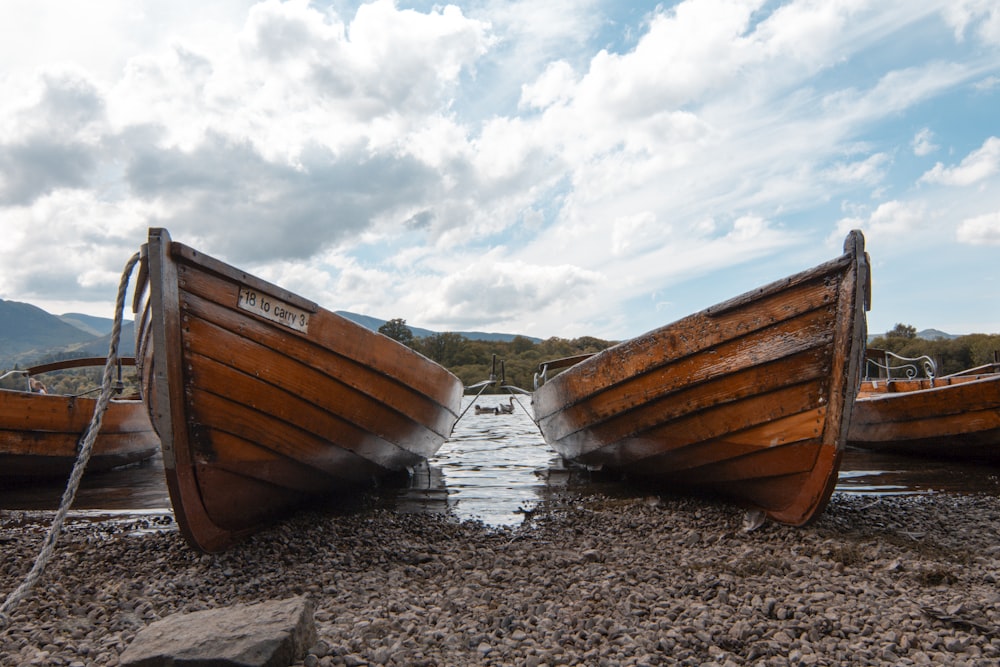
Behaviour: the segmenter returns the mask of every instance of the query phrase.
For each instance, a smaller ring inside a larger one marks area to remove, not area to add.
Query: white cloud
[[[852,229],[862,229],[870,244],[882,242],[889,243],[895,242],[902,243],[909,237],[927,228],[928,222],[926,211],[923,203],[893,200],[881,204],[866,217],[848,217],[837,220],[835,237],[841,238]]]
[[[978,92],[988,92],[1000,86],[1000,77],[996,76],[986,76],[986,77],[974,83],[973,88]]]
[[[526,107],[543,108],[567,102],[571,97],[577,84],[577,77],[570,64],[564,61],[558,61],[548,65],[545,71],[535,82],[522,85],[521,106]]]
[[[918,131],[911,142],[914,154],[920,157],[925,156],[937,150],[939,147],[933,143],[934,135],[932,131],[928,128],[924,128]]]
[[[332,3],[224,0],[210,5],[115,0],[59,13],[49,0],[13,1],[24,35],[0,20],[1,85],[11,93],[0,100],[0,220],[9,242],[0,255],[0,296],[65,295],[60,280],[94,300],[150,225],[167,226],[176,238],[258,272],[326,304],[449,327],[508,324],[533,335],[603,333],[619,338],[650,316],[632,304],[670,303],[656,318],[694,306],[705,285],[732,267],[767,261],[766,276],[795,259],[827,259],[828,244],[814,243],[845,213],[839,225],[866,226],[874,236],[932,232],[941,211],[969,222],[996,208],[997,142],[980,128],[962,128],[985,144],[956,165],[939,164],[924,175],[925,185],[978,185],[976,210],[945,187],[915,188],[905,155],[960,143],[946,109],[970,91],[981,104],[995,103],[1000,58],[989,40],[994,6],[984,2],[873,3],[860,0],[685,0],[667,5],[560,0],[458,2],[416,11],[389,0]],[[45,252],[79,255],[52,281],[37,268],[10,268],[15,257],[44,258],[38,235],[59,240]],[[675,293],[670,287],[696,278],[698,285]],[[891,199],[872,211],[872,198]]]
[[[876,183],[883,178],[887,164],[891,160],[886,153],[877,153],[862,160],[848,163],[836,163],[827,171],[827,175],[831,180],[846,183]]]
[[[1000,7],[992,0],[955,0],[947,4],[943,12],[946,19],[953,28],[957,39],[962,40],[970,27],[977,37],[985,42],[1000,44]]]
[[[424,316],[429,323],[456,322],[464,326],[475,326],[493,322],[501,323],[515,321],[519,313],[550,310],[557,315],[563,314],[585,299],[593,288],[602,278],[598,273],[569,264],[529,265],[519,261],[505,262],[493,256],[454,272],[442,279],[434,297],[425,306]]]
[[[933,168],[922,175],[919,181],[930,183],[947,185],[968,186],[981,182],[1000,171],[1000,138],[991,135],[982,146],[965,157],[958,166],[949,168],[939,162]]]
[[[956,234],[957,240],[961,243],[976,245],[1000,245],[1000,210],[964,220],[959,225]]]
[[[627,216],[616,219],[612,224],[611,253],[616,256],[628,255],[637,252],[662,245],[670,233],[669,225],[658,222],[655,215],[648,211],[644,211],[631,216]]]

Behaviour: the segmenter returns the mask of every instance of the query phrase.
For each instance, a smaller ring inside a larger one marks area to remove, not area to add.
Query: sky
[[[122,269],[153,227],[165,227],[173,238],[324,305],[438,331],[498,331],[546,338],[591,336],[621,341],[840,255],[849,229],[863,230],[872,265],[871,333],[903,324],[958,334],[1000,332],[1000,4],[993,0],[687,0],[676,2],[585,0],[481,0],[443,4],[418,1],[140,0],[5,0],[0,6],[0,298],[31,303],[55,314],[75,312],[111,318]]]

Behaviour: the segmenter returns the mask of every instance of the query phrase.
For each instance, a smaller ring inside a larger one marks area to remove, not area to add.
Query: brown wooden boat
[[[65,395],[53,393],[38,393],[31,390],[30,382],[45,373],[105,365],[105,358],[84,358],[39,365],[6,374],[22,376],[24,380],[24,390],[0,389],[0,479],[55,477],[64,477],[70,474],[77,458],[79,441],[90,424],[98,398],[85,395]],[[159,441],[150,423],[146,409],[138,394],[114,396],[109,402],[85,471],[89,473],[103,471],[148,459],[158,451]],[[134,359],[122,358],[119,367],[133,365]]]
[[[545,439],[565,459],[589,466],[609,468],[675,488],[687,487],[721,492],[785,524],[802,525],[815,517],[825,506],[835,485],[853,401],[860,378],[866,333],[869,269],[861,232],[850,232],[841,257],[738,297],[588,357],[542,364],[532,400],[535,418]],[[570,366],[550,380],[546,376],[555,366]]]
[[[880,369],[862,382],[853,412],[848,439],[849,446],[885,452],[945,458],[1000,462],[1000,360],[951,375],[936,377],[934,363],[928,357],[905,358],[880,350],[869,350],[869,368]],[[910,369],[907,377],[892,377],[892,371],[902,368]],[[917,377],[920,368],[925,369],[930,377]]]
[[[444,368],[394,340],[349,321],[305,299],[172,240],[165,229],[149,229],[133,308],[137,314],[137,347],[145,399],[161,441],[168,489],[180,530],[191,546],[210,552],[222,550],[309,499],[361,487],[389,473],[403,471],[433,455],[450,434],[458,416],[463,388],[460,380]]]

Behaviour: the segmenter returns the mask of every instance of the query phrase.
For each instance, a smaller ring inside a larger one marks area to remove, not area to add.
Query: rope
[[[456,421],[456,425],[464,416],[483,392],[494,383],[490,381],[486,381],[482,383],[482,387],[478,393],[474,396],[472,400],[459,415]]]
[[[97,402],[91,422],[81,439],[80,449],[58,510],[41,549],[31,569],[21,584],[9,594],[0,609],[0,627],[6,626],[10,621],[9,615],[20,602],[27,597],[30,591],[40,578],[52,556],[66,517],[73,502],[95,441],[101,426],[104,414],[114,389],[112,375],[117,363],[125,296],[131,273],[139,259],[139,253],[135,253],[128,261],[122,275],[119,286],[115,309],[115,317],[103,377],[101,394]]]
[[[505,387],[509,390],[510,394],[514,399],[514,401],[531,421],[534,423],[537,423],[534,417],[525,407],[520,399],[516,396],[515,396],[513,391],[510,391],[513,388],[509,387]]]

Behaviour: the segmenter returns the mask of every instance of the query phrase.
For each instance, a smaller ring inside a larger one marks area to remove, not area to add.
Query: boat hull
[[[78,445],[93,416],[96,400],[91,398],[40,394],[0,389],[0,479],[48,477],[65,477],[69,475],[77,459]],[[85,471],[89,473],[103,471],[151,458],[159,448],[159,441],[150,424],[146,409],[141,400],[112,400],[108,405]]]
[[[538,387],[533,394],[534,415],[547,442],[564,458],[588,466],[608,468],[674,488],[710,489],[765,512],[773,520],[795,525],[807,523],[823,510],[834,488],[864,352],[868,290],[868,265],[860,232],[850,233],[840,258],[738,297],[608,349],[573,366]]]
[[[394,340],[366,329],[281,288],[170,240],[166,230],[151,229],[140,274],[143,287],[135,305],[139,317],[137,355],[141,355],[143,390],[153,424],[161,437],[168,490],[181,532],[192,546],[205,551],[220,551],[313,498],[360,488],[390,473],[402,471],[434,454],[451,432],[460,407],[462,384],[453,374]]]
[[[1000,462],[1000,373],[982,376],[960,376],[945,378],[863,382],[854,407],[847,444],[853,447],[891,453],[942,458]]]

